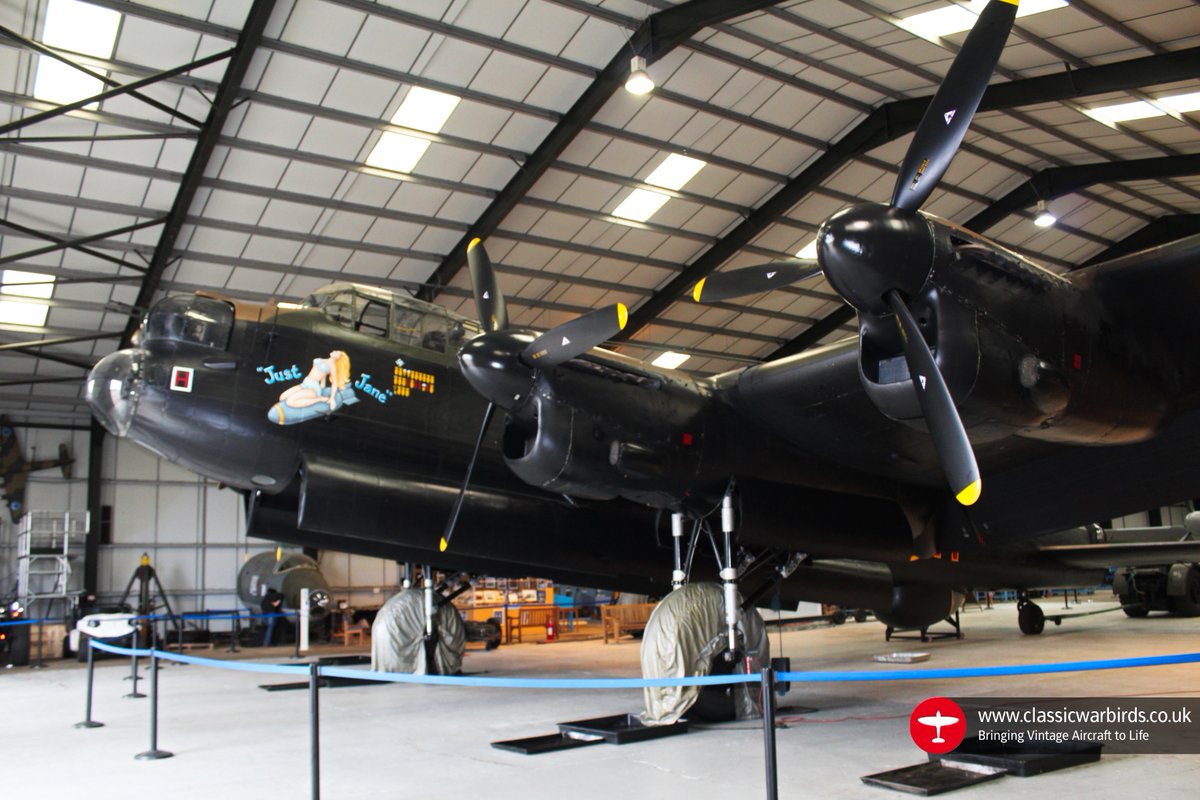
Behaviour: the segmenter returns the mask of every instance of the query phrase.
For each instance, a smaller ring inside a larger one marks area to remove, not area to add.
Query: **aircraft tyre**
[[[1129,618],[1144,618],[1148,615],[1149,611],[1148,607],[1144,604],[1136,602],[1131,595],[1118,595],[1122,605],[1122,610]]]
[[[1200,569],[1195,564],[1188,569],[1184,594],[1172,597],[1171,602],[1173,610],[1179,615],[1189,617],[1200,616]]]
[[[1026,602],[1018,607],[1018,624],[1022,633],[1028,635],[1037,635],[1043,632],[1045,624],[1044,612],[1036,603]]]

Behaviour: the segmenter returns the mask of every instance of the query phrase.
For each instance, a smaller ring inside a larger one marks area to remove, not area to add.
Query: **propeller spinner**
[[[948,389],[907,302],[925,284],[933,270],[936,253],[932,226],[918,210],[939,182],[958,149],[983,96],[1013,24],[1019,0],[993,0],[984,9],[961,48],[917,128],[901,166],[889,205],[863,204],[839,212],[822,224],[817,241],[817,263],[831,286],[861,314],[879,317],[894,315],[901,332],[905,361],[943,471],[958,502],[971,506],[981,495],[981,481],[974,453]],[[698,303],[766,290],[784,281],[767,276],[763,266],[714,274],[697,285],[693,295]],[[813,275],[796,269],[795,281]]]

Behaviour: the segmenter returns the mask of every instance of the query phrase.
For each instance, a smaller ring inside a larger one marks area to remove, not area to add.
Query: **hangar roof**
[[[474,317],[463,252],[471,237],[485,238],[515,325],[546,328],[602,304],[623,300],[633,313],[617,349],[643,359],[671,350],[692,355],[682,368],[704,375],[735,368],[854,333],[853,315],[823,280],[704,308],[686,300],[691,284],[709,272],[790,257],[808,244],[827,215],[858,200],[886,201],[916,120],[966,35],[960,31],[924,38],[910,31],[909,16],[957,4],[944,0],[245,0],[17,0],[0,8],[0,266],[7,295],[0,310],[0,408],[16,420],[85,425],[89,415],[80,397],[83,369],[127,339],[147,303],[164,294],[210,288],[243,300],[299,300],[329,282],[355,282],[408,291]],[[1200,10],[1194,0],[1059,0],[1058,7],[1017,20],[988,94],[956,160],[924,210],[973,227],[1058,272],[1130,247],[1194,232],[1200,205]],[[56,69],[81,76],[65,59],[104,78],[67,112],[38,79]],[[640,97],[623,90],[633,54],[644,57],[657,88]],[[659,206],[641,223],[624,217],[626,198],[636,192]],[[657,170],[671,156],[682,156],[694,175],[665,179]],[[432,100],[443,114],[433,121],[412,116],[417,100]],[[1046,229],[1032,224],[1039,197],[1059,221]],[[48,306],[44,326],[4,314]],[[1129,104],[1123,122],[1090,110]],[[86,35],[64,32],[65,19],[85,20]],[[381,161],[385,152],[417,159],[414,166]]]

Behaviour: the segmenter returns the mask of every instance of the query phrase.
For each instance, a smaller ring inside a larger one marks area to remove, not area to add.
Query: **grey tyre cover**
[[[641,645],[641,661],[643,678],[659,678],[709,675],[713,658],[726,649],[723,592],[719,583],[692,583],[674,591],[657,604],[648,622]],[[644,688],[645,709],[640,718],[645,725],[667,725],[676,723],[696,701],[701,687],[689,686]],[[749,670],[757,671],[770,661],[769,645],[763,620],[755,609],[740,614],[738,626],[749,662]],[[735,706],[738,719],[760,716],[759,683],[737,685]],[[732,671],[745,674],[747,666],[744,658]]]
[[[423,591],[415,588],[402,590],[387,601],[378,613],[372,627],[372,670],[376,671],[427,674],[431,671],[426,663],[424,642],[425,628]],[[453,604],[444,603],[434,609],[435,630],[438,634],[438,642],[435,652],[435,660],[438,674],[451,675],[460,673],[465,642],[465,628]]]

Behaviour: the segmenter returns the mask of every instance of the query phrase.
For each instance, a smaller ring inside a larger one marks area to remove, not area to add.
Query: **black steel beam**
[[[1035,205],[1039,200],[1047,201],[1095,184],[1200,174],[1200,154],[1194,154],[1062,167],[1055,167],[1044,169],[966,222],[964,227],[977,232],[983,232],[1016,211]]]
[[[164,223],[166,218],[158,218],[133,224],[119,228],[73,239],[63,239],[43,234],[42,237],[54,242],[54,244],[44,247],[0,257],[0,265],[11,263],[24,259],[66,249],[82,249],[81,246],[113,237],[130,233]],[[136,268],[143,272],[145,268]]]
[[[914,130],[933,96],[889,102],[877,108],[844,137],[781,189],[715,245],[698,258],[660,291],[633,311],[625,328],[613,340],[626,341],[649,323],[692,287],[740,250],[851,159]],[[980,104],[980,110],[997,110],[1188,79],[1200,73],[1200,47],[1170,53],[989,86]]]
[[[120,141],[177,139],[187,138],[192,139],[197,137],[197,132],[177,132],[179,133],[143,134],[81,135],[2,137],[0,141],[8,141],[24,143],[48,143]]]
[[[822,318],[796,337],[783,345],[763,360],[770,361],[799,353],[817,344],[823,338],[855,318],[855,311],[850,305],[842,305]]]
[[[88,105],[126,94],[131,94],[137,89],[157,82],[207,65],[231,56],[233,50],[217,53],[178,67],[156,73],[145,78],[101,92],[93,96],[59,106],[0,126],[0,135],[16,130],[83,108]]]
[[[79,375],[71,376],[47,378],[35,378],[31,377],[22,379],[12,380],[0,380],[0,388],[16,386],[36,385],[54,383],[73,383],[78,384],[80,380]]]
[[[0,227],[7,227],[36,238],[54,242],[61,245],[65,244],[68,240],[64,238],[43,232],[27,226],[4,219],[0,219]],[[130,263],[120,258],[89,248],[77,244],[71,245],[72,249],[76,249],[90,256],[141,272],[146,271],[144,266]]]
[[[64,337],[49,339],[32,340],[23,342],[15,342],[0,344],[0,352],[26,350],[31,348],[100,340],[111,338],[116,338],[121,334],[113,333],[100,333],[84,336]]]
[[[1200,233],[1200,213],[1164,216],[1139,229],[1111,247],[1086,261],[1082,266],[1088,266],[1104,262],[1136,252],[1161,245]]]
[[[96,419],[92,418],[90,426],[87,485],[87,504],[89,515],[89,526],[85,541],[84,578],[84,605],[91,605],[98,591],[99,553],[101,538],[102,498],[103,445],[106,432]]]
[[[625,84],[632,55],[641,55],[652,63],[704,28],[775,4],[779,0],[691,0],[651,15],[631,36],[629,46],[622,47],[526,161],[522,167],[442,261],[417,296],[432,301],[455,276],[465,262],[466,247],[473,238],[487,238],[517,205],[615,92]]]
[[[199,136],[134,304],[135,308],[143,309],[148,307],[173,256],[177,239],[229,113],[233,108],[247,70],[262,39],[264,30],[275,5],[275,0],[256,0],[247,15],[245,24],[235,46],[204,125]],[[140,323],[135,317],[131,317],[122,338],[122,346],[127,346]]]
[[[0,26],[0,34],[25,46],[40,54],[56,60],[99,81],[108,86],[115,88],[119,88],[124,85],[102,73],[95,72],[73,61],[62,54],[40,43],[22,36],[4,26]],[[201,123],[188,115],[134,90],[128,93],[141,101],[169,115],[199,127]]]
[[[60,423],[54,423],[22,422],[10,420],[9,424],[13,427],[17,427],[25,429],[54,430],[83,431],[89,431],[91,428],[85,425],[76,425]]]
[[[28,348],[11,351],[12,352],[50,361],[85,370],[89,370],[95,365],[91,362],[86,362],[81,360],[37,350]]]

